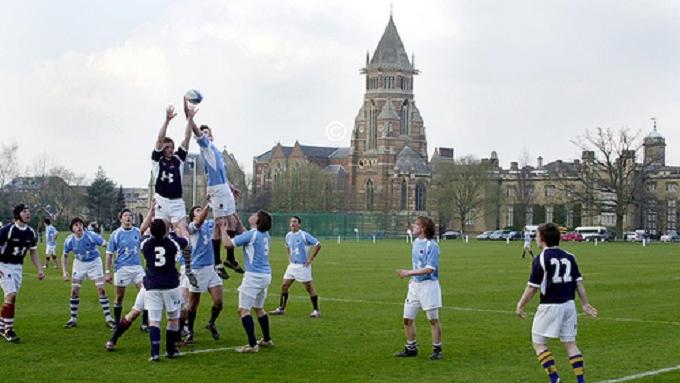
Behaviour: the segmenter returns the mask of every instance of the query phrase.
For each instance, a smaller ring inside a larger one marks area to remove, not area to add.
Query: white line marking
[[[194,354],[209,353],[213,352],[230,351],[234,350],[237,348],[235,347],[221,347],[223,348],[205,349],[186,351],[181,351],[181,355]]]
[[[644,377],[660,375],[669,372],[680,370],[680,365],[677,366],[665,368],[657,370],[640,373],[619,378],[600,381],[595,383],[617,383],[630,381],[639,379]]]

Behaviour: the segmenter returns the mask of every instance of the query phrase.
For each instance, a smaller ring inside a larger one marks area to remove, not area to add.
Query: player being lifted
[[[215,227],[215,221],[207,218],[210,209],[209,205],[203,208],[194,205],[189,214],[190,223],[189,227],[190,239],[192,250],[191,269],[197,279],[198,287],[189,286],[188,312],[187,317],[188,333],[184,343],[193,343],[194,331],[194,324],[202,292],[209,292],[213,302],[210,318],[206,326],[214,340],[219,340],[219,332],[214,324],[223,308],[223,284],[214,267],[214,256],[211,240]]]
[[[141,290],[143,280],[145,273],[141,263],[140,253],[141,233],[139,229],[133,226],[133,217],[132,213],[129,209],[125,208],[119,212],[120,227],[113,231],[109,239],[106,253],[105,266],[106,264],[105,279],[107,283],[113,283],[116,287],[116,296],[113,308],[116,325],[120,322],[122,310],[122,306],[127,286],[134,284]],[[145,310],[141,330],[146,330],[148,323],[148,314]],[[112,276],[111,269],[114,254],[116,255],[115,262],[115,272]]]
[[[238,352],[247,353],[259,352],[259,347],[272,347],[273,343],[270,334],[268,314],[263,309],[267,293],[267,289],[271,282],[271,269],[269,261],[269,243],[270,237],[268,232],[271,228],[272,222],[271,216],[268,212],[261,210],[250,216],[248,220],[251,230],[236,236],[231,246],[242,246],[244,250],[244,259],[246,270],[241,284],[238,289],[239,293],[239,312],[243,326],[248,338],[248,344],[235,350]],[[254,309],[264,337],[260,341],[256,341],[254,322],[251,315],[251,309]],[[230,237],[226,240],[231,242]]]
[[[51,224],[51,218],[44,218],[46,247],[45,250],[45,263],[43,267],[45,269],[48,267],[50,259],[54,262],[54,268],[57,269],[58,265],[56,253],[56,243],[58,232],[56,228]]]
[[[40,266],[40,260],[36,250],[38,237],[36,232],[28,224],[30,217],[29,208],[22,203],[13,208],[14,222],[4,225],[0,230],[0,284],[4,293],[4,299],[0,317],[0,334],[9,342],[18,343],[20,339],[15,332],[13,327],[14,323],[16,298],[22,284],[23,274],[23,263],[26,253],[30,251],[32,261],[36,269],[38,280],[44,279],[45,275]]]
[[[80,301],[79,296],[81,286],[84,280],[89,278],[94,281],[99,297],[99,301],[103,311],[107,325],[113,329],[116,324],[110,314],[109,300],[105,288],[105,282],[102,265],[102,261],[97,246],[106,247],[107,243],[101,236],[93,231],[88,230],[84,230],[84,223],[81,218],[77,217],[71,220],[69,227],[72,233],[66,239],[64,243],[62,262],[63,277],[64,281],[69,281],[69,274],[67,271],[67,255],[72,252],[76,255],[72,267],[72,283],[70,301],[70,318],[64,326],[64,328],[69,328],[76,327],[79,305]]]
[[[172,224],[176,233],[181,237],[188,238],[186,223],[186,209],[182,194],[182,178],[184,165],[188,152],[188,147],[191,136],[191,128],[187,127],[184,138],[176,152],[173,140],[165,135],[170,122],[176,115],[172,106],[167,106],[166,111],[166,118],[159,132],[152,155],[153,172],[155,180],[155,198],[156,203],[155,210],[156,218],[163,219]]]
[[[412,249],[412,270],[400,269],[396,271],[400,278],[410,277],[408,291],[404,306],[404,328],[407,340],[404,350],[393,355],[397,357],[417,357],[416,331],[415,320],[417,312],[421,309],[425,312],[431,328],[433,351],[429,359],[436,360],[442,359],[441,328],[439,318],[439,310],[442,306],[441,290],[439,282],[439,259],[440,251],[438,245],[433,239],[435,231],[434,223],[429,217],[419,216],[414,223],[412,230],[416,238],[413,242]]]
[[[228,179],[227,169],[220,151],[213,143],[213,135],[211,129],[206,125],[197,126],[194,120],[197,109],[190,107],[186,98],[184,104],[184,109],[187,120],[187,130],[191,129],[197,138],[197,142],[200,148],[200,153],[205,165],[205,171],[207,179],[207,193],[209,197],[209,202],[216,224],[216,229],[213,233],[212,244],[215,257],[215,267],[223,278],[229,278],[222,265],[220,257],[221,243],[227,248],[227,259],[223,264],[239,273],[245,272],[235,259],[234,248],[227,245],[232,242],[226,240],[245,231],[236,213],[234,198],[241,195],[240,190],[231,185]]]
[[[524,308],[536,293],[540,291],[540,302],[533,320],[532,329],[532,344],[539,362],[548,375],[551,383],[560,382],[553,355],[548,348],[548,338],[559,338],[566,350],[578,383],[585,383],[582,355],[575,342],[577,331],[577,312],[574,300],[576,291],[580,298],[583,311],[591,317],[597,317],[597,310],[589,304],[588,299],[579,268],[573,255],[559,248],[560,236],[559,228],[554,224],[549,223],[538,226],[536,241],[542,251],[533,261],[531,274],[526,289],[517,304],[516,312],[521,319],[526,319]]]
[[[320,250],[321,246],[320,242],[314,237],[301,229],[301,219],[297,215],[290,218],[290,225],[291,231],[286,234],[285,239],[285,244],[289,260],[289,264],[284,274],[281,288],[280,303],[279,307],[274,310],[269,312],[270,315],[284,315],[288,297],[288,291],[290,287],[296,280],[302,283],[309,294],[312,303],[313,309],[309,316],[316,317],[320,316],[318,305],[318,296],[312,284],[312,278],[311,265]],[[312,247],[312,251],[308,254],[308,246]]]

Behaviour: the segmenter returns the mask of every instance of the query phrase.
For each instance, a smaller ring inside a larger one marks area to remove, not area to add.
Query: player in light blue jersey
[[[113,231],[109,239],[106,253],[105,264],[105,278],[107,283],[113,283],[116,287],[116,296],[113,307],[114,309],[114,319],[116,323],[120,322],[124,297],[127,286],[134,284],[138,289],[142,289],[142,284],[145,273],[141,263],[140,253],[141,233],[139,229],[133,226],[133,216],[130,209],[124,208],[119,213],[120,227]],[[148,326],[148,312],[144,311],[143,323],[141,327],[145,332]],[[115,268],[115,274],[111,273],[112,263]],[[114,265],[113,263],[114,253],[116,256]]]
[[[192,252],[191,268],[197,279],[198,287],[188,286],[189,292],[187,310],[187,327],[188,331],[184,341],[187,345],[193,343],[194,337],[194,325],[202,292],[209,292],[213,302],[210,318],[206,326],[214,340],[219,340],[219,332],[214,324],[223,308],[223,283],[214,268],[214,256],[211,240],[215,227],[215,220],[207,219],[210,209],[209,204],[204,207],[194,206],[189,213],[190,222],[189,229]]]
[[[72,275],[72,282],[70,302],[70,318],[64,327],[69,328],[75,327],[77,323],[78,310],[80,301],[79,296],[80,288],[84,280],[88,278],[93,280],[97,289],[100,304],[104,313],[106,322],[109,327],[114,328],[116,324],[110,314],[109,300],[106,292],[101,257],[97,247],[106,247],[107,243],[101,236],[91,231],[84,230],[84,222],[78,216],[71,221],[69,227],[72,233],[67,237],[64,243],[62,262],[63,278],[66,282],[70,279],[67,270],[67,255],[72,252],[76,255],[73,262]]]
[[[45,269],[48,267],[50,259],[53,261],[55,269],[58,269],[58,265],[56,253],[57,240],[58,232],[56,228],[51,224],[51,218],[44,218],[46,247],[45,250],[45,263],[43,267]]]
[[[260,347],[272,347],[273,343],[270,336],[268,315],[263,308],[267,293],[267,289],[271,282],[271,269],[269,261],[269,243],[270,237],[268,232],[271,228],[272,222],[271,216],[268,212],[261,210],[250,216],[248,220],[251,230],[236,236],[229,245],[243,247],[244,253],[244,261],[246,269],[242,282],[238,289],[239,293],[239,314],[248,338],[248,345],[237,348],[237,352],[248,353],[258,352]],[[251,315],[251,309],[255,310],[263,334],[263,338],[259,342],[256,340],[254,322]],[[231,242],[230,237],[226,240]]]
[[[419,216],[413,225],[412,230],[417,239],[413,241],[412,252],[412,269],[400,269],[396,271],[400,278],[410,277],[409,287],[404,306],[404,326],[407,342],[403,351],[393,354],[398,357],[414,357],[418,354],[417,350],[415,320],[417,312],[422,309],[430,322],[433,345],[433,351],[429,359],[436,360],[442,359],[441,329],[438,312],[442,306],[441,289],[439,283],[439,257],[440,253],[438,245],[433,239],[435,230],[434,222],[429,217]]]
[[[309,294],[313,309],[309,316],[315,318],[320,316],[320,312],[318,306],[318,296],[312,284],[312,280],[311,265],[320,250],[321,246],[320,242],[310,234],[301,229],[301,218],[298,216],[292,216],[289,225],[292,230],[285,235],[285,244],[288,256],[289,264],[283,277],[283,282],[281,288],[280,302],[279,307],[268,313],[272,315],[284,315],[288,297],[288,291],[290,287],[296,280],[302,283]],[[308,251],[308,247],[311,247],[311,251]]]
[[[238,273],[244,273],[243,269],[235,259],[234,248],[227,245],[232,242],[226,240],[246,231],[236,213],[235,198],[240,198],[241,192],[229,182],[227,168],[222,153],[214,144],[212,130],[206,125],[197,126],[194,120],[196,109],[190,108],[185,98],[185,113],[188,125],[195,134],[205,166],[207,181],[207,193],[217,228],[213,234],[212,243],[215,260],[215,267],[222,278],[228,278],[224,266],[232,269]],[[220,257],[221,245],[225,246],[227,253],[227,260],[222,264]]]

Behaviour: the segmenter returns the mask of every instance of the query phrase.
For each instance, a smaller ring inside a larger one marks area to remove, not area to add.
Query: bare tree
[[[324,211],[333,210],[337,203],[338,197],[336,189],[332,187],[333,183],[333,175],[313,164],[302,162],[304,163],[290,165],[276,178],[271,193],[271,199],[268,204],[269,209],[275,210],[309,212],[314,211]]]
[[[0,189],[2,189],[17,176],[19,172],[18,155],[17,156],[18,146],[15,142],[10,144],[2,144],[0,151],[0,155],[2,159],[0,162]]]

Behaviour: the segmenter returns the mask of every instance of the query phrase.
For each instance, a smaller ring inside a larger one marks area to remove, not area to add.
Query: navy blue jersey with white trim
[[[153,170],[155,181],[155,192],[164,198],[173,199],[177,199],[182,198],[182,179],[184,162],[187,156],[187,150],[180,146],[169,160],[165,158],[162,151],[154,150],[151,157],[153,162]]]
[[[176,258],[177,254],[181,253],[181,249],[187,246],[187,242],[184,238],[167,236],[160,240],[150,236],[146,236],[141,244],[142,253],[146,262],[146,275],[143,282],[144,286],[148,290],[157,290],[172,289],[179,286],[179,276],[176,267]]]
[[[15,223],[9,223],[0,228],[0,263],[15,264],[23,264],[24,257],[28,250],[36,250],[38,235],[31,227],[27,225],[20,229]]]
[[[575,298],[576,285],[578,281],[582,280],[582,276],[580,272],[574,255],[559,248],[555,247],[543,249],[540,255],[533,259],[532,270],[528,284],[533,287],[540,289],[540,304],[557,304],[566,302]]]

